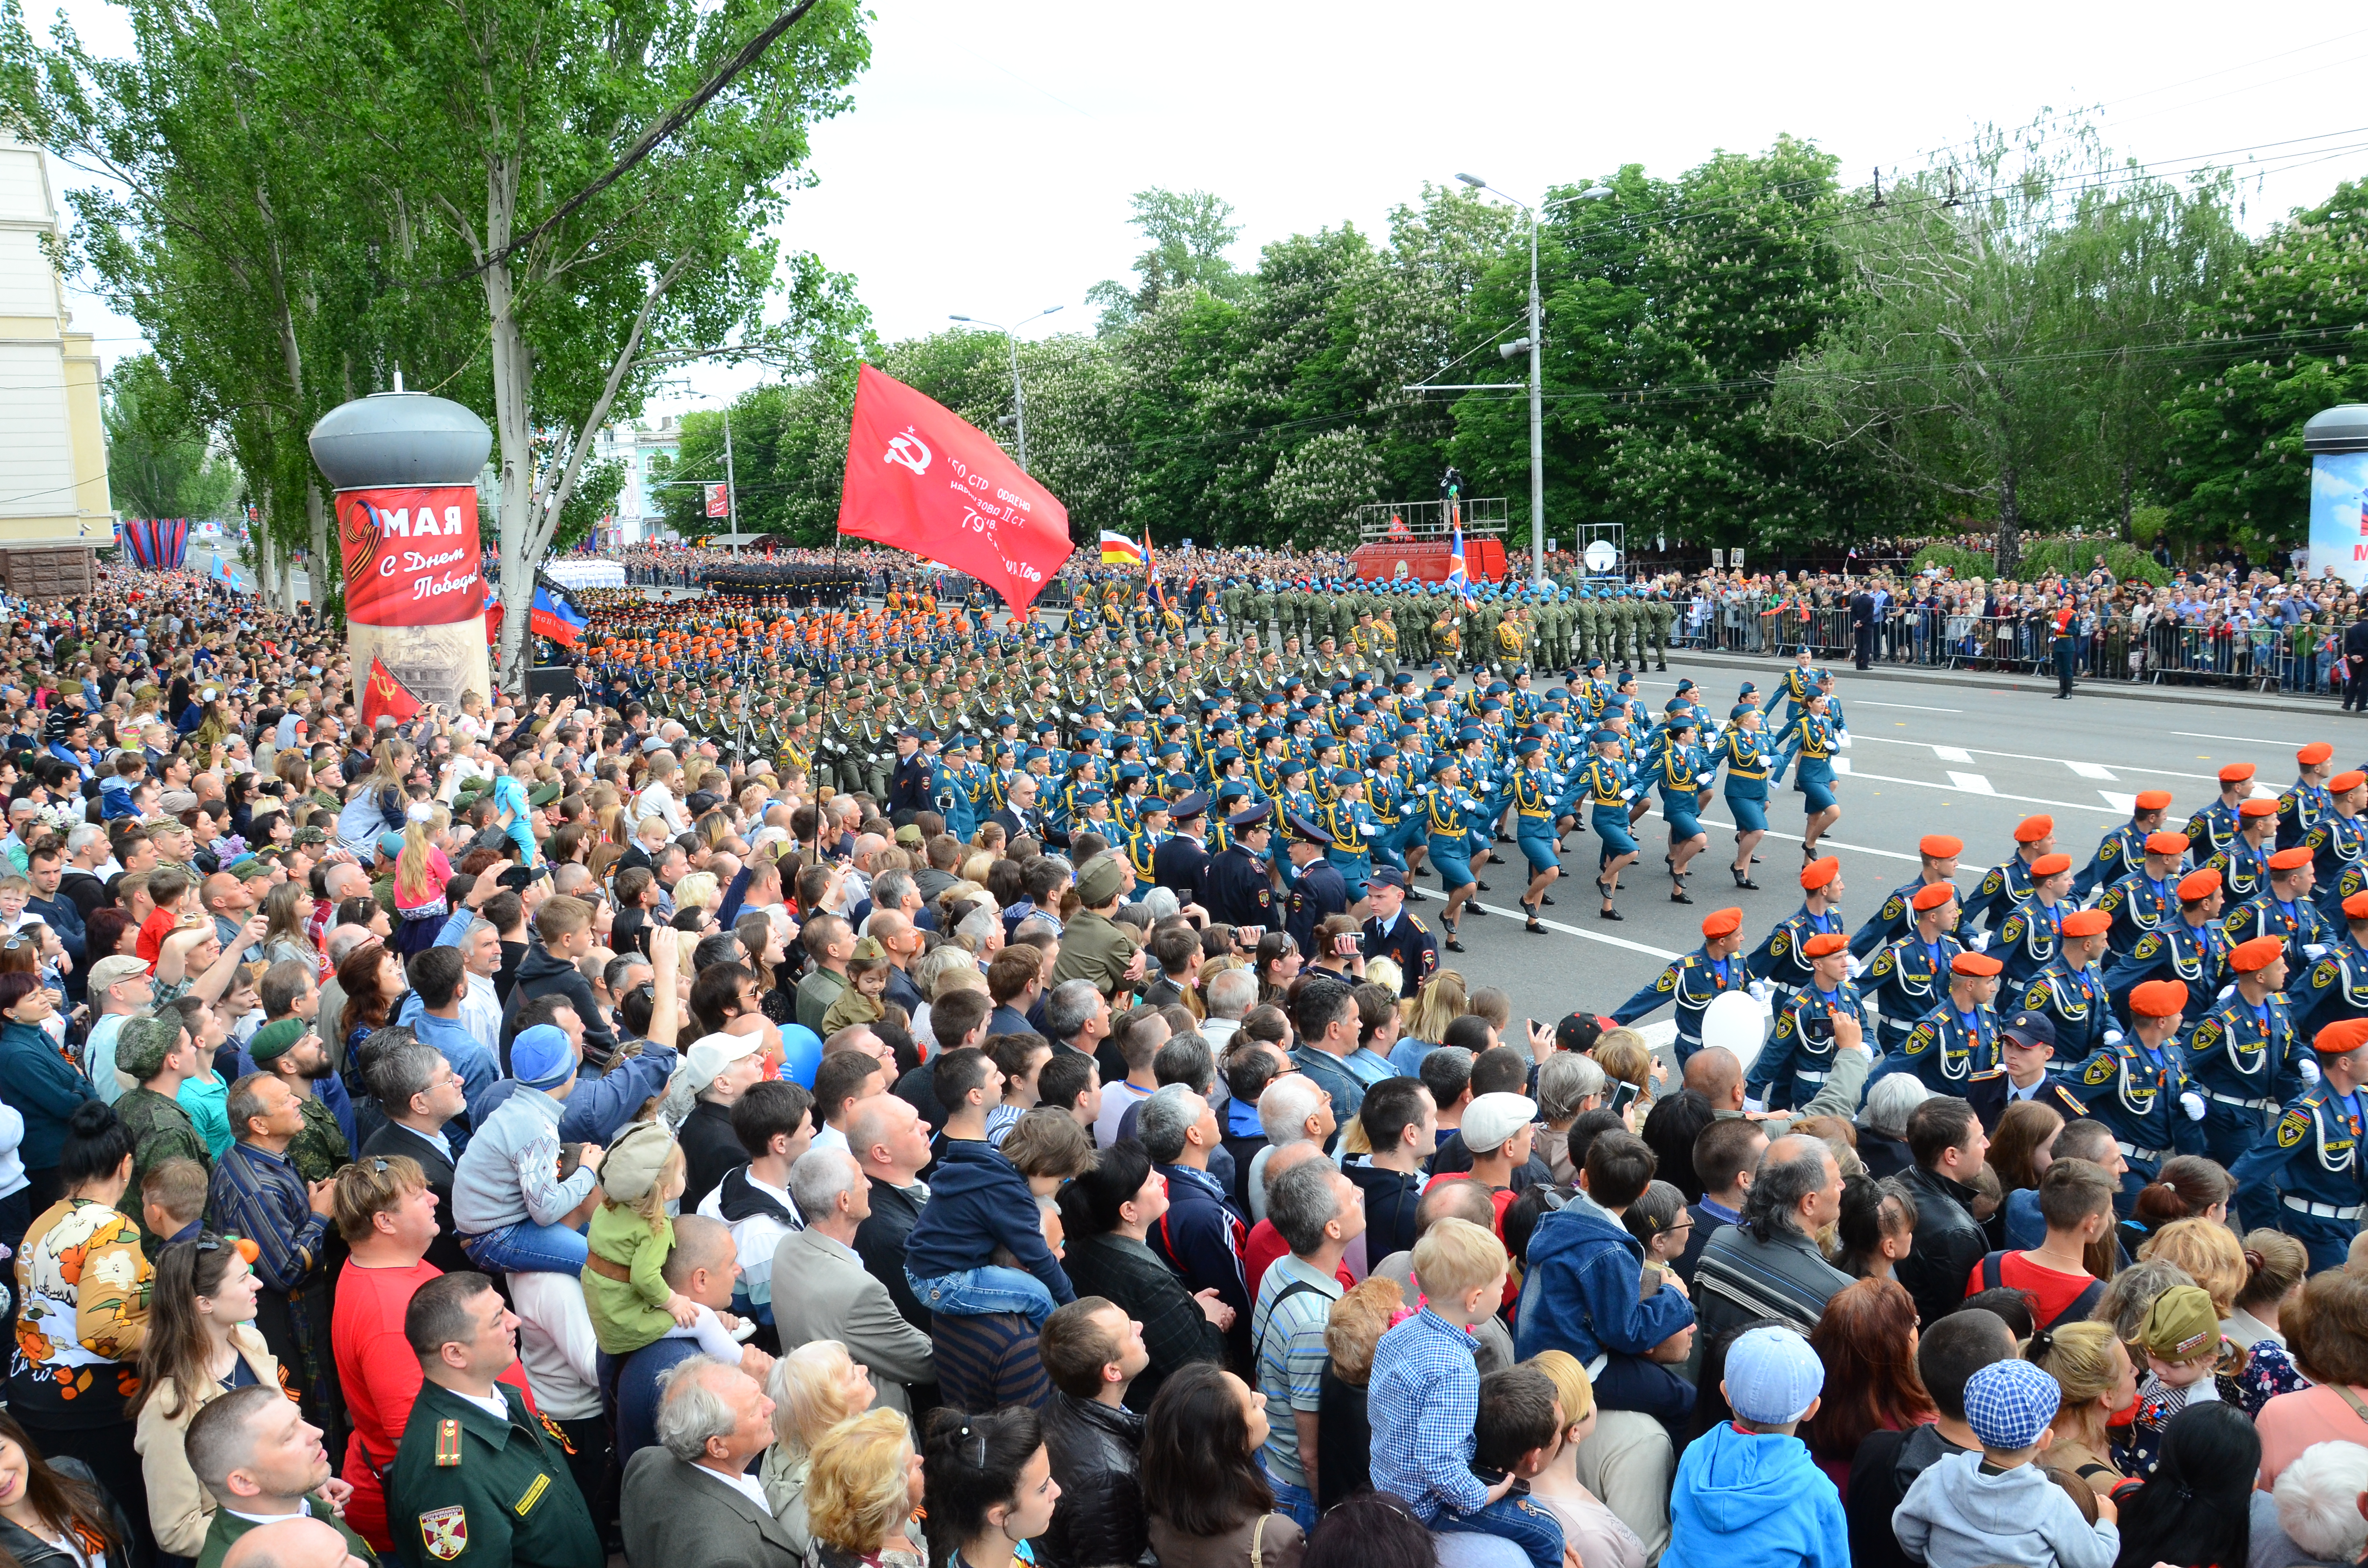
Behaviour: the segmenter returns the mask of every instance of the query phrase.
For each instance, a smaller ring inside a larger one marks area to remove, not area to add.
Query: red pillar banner
[[[475,490],[470,485],[340,490],[335,498],[347,587],[347,615],[350,621],[377,626],[438,626],[470,619],[483,612],[484,598]]]
[[[900,548],[967,574],[1000,592],[1014,610],[1025,610],[1073,551],[1065,506],[1014,463],[993,439],[941,405],[866,364],[860,368],[838,531]]]

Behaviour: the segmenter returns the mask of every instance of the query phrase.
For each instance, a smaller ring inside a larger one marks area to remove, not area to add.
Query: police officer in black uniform
[[[1439,956],[1437,938],[1412,912],[1405,909],[1408,882],[1404,873],[1392,867],[1377,867],[1369,879],[1367,898],[1373,915],[1363,924],[1363,953],[1368,961],[1385,957],[1396,962],[1401,971],[1401,997],[1414,997],[1437,971]]]
[[[1208,870],[1209,911],[1213,920],[1229,926],[1272,928],[1276,924],[1276,905],[1266,857],[1271,832],[1272,807],[1262,802],[1230,815],[1226,821],[1230,843],[1211,863]]]

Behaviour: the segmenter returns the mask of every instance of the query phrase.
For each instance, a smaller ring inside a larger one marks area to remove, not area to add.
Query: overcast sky
[[[2216,158],[2246,172],[2250,230],[2368,171],[2368,28],[2340,7],[2266,0],[2245,6],[2016,0],[1920,13],[1888,5],[1626,6],[1477,0],[1449,6],[1220,0],[1188,7],[1073,0],[874,0],[873,58],[848,114],[816,130],[813,167],[821,183],[795,199],[782,238],[854,277],[882,334],[892,338],[934,331],[953,312],[1008,322],[1063,305],[1027,334],[1090,329],[1084,292],[1100,278],[1127,278],[1139,237],[1127,222],[1130,193],[1152,185],[1212,191],[1233,203],[1244,232],[1234,260],[1247,267],[1267,241],[1345,222],[1383,234],[1390,207],[1468,170],[1519,196],[1632,163],[1670,177],[1718,149],[1758,150],[1786,131],[1837,152],[1851,182],[1920,164],[1987,122],[2019,126],[2044,111],[2093,107],[2114,151],[2169,170]],[[92,42],[124,48],[120,13],[97,0],[71,0],[66,12]],[[97,321],[108,360],[139,347],[134,326],[78,295],[77,321]],[[723,395],[756,375],[709,369],[695,376],[701,400]]]

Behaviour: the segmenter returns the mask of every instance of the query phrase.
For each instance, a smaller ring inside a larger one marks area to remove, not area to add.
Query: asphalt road
[[[2058,702],[2049,695],[1894,680],[1854,682],[1847,664],[1835,669],[1851,740],[1837,794],[1843,814],[1823,845],[1842,862],[1844,915],[1853,929],[1892,889],[1916,878],[1918,838],[1944,831],[1965,842],[1959,888],[1971,892],[1986,869],[2013,853],[2012,826],[2029,813],[2054,817],[2059,848],[2083,865],[2105,833],[2127,820],[2138,790],[2170,790],[2176,826],[2215,796],[2217,769],[2235,761],[2257,766],[2257,787],[2274,794],[2294,778],[2294,751],[2316,739],[2334,742],[2340,767],[2368,755],[2368,726],[2328,709],[2324,718],[2267,713],[2205,700],[2174,706],[2087,695]],[[1478,874],[1494,891],[1479,896],[1488,916],[1463,921],[1463,954],[1441,956],[1474,985],[1500,985],[1513,996],[1515,1015],[1549,1023],[1571,1011],[1608,1012],[1656,975],[1662,963],[1700,945],[1700,920],[1716,909],[1740,905],[1749,947],[1799,906],[1801,802],[1788,783],[1771,793],[1756,892],[1735,890],[1726,870],[1735,851],[1731,818],[1717,797],[1702,818],[1712,838],[1690,879],[1693,906],[1672,905],[1659,862],[1668,846],[1657,807],[1637,828],[1644,863],[1623,874],[1618,924],[1599,921],[1591,880],[1600,845],[1591,834],[1568,834],[1547,936],[1525,933],[1516,903],[1527,877],[1514,845]],[[1648,707],[1658,710],[1681,676],[1696,680],[1721,714],[1746,674],[1673,654],[1668,674],[1645,674],[1638,684]],[[1432,900],[1415,910],[1434,931],[1440,907],[1435,878],[1423,879]],[[1773,661],[1748,675],[1765,694],[1782,672]]]

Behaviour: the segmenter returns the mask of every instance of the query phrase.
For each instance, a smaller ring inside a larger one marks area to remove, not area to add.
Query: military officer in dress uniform
[[[2112,920],[2108,937],[2108,950],[2117,959],[2127,956],[2143,937],[2178,917],[2177,884],[2189,844],[2184,835],[2159,829],[2144,839],[2141,855],[2128,872],[2105,889],[2095,906],[2105,911]]]
[[[2032,861],[2055,853],[2054,824],[2050,815],[2035,815],[2023,819],[2013,831],[2018,848],[2014,857],[1987,871],[1974,895],[1964,900],[1960,926],[1969,931],[1976,922],[1992,931],[2030,896],[2032,879],[2030,869]]]
[[[1211,799],[1204,793],[1194,790],[1173,801],[1168,810],[1173,831],[1154,853],[1154,881],[1174,892],[1180,902],[1199,903],[1213,912],[1210,871],[1212,862],[1202,837]]]
[[[2055,959],[2063,920],[2072,908],[2066,901],[2073,875],[2069,856],[2053,852],[2031,862],[2032,894],[2012,911],[1998,928],[1997,940],[1992,946],[2004,966],[2004,984],[2015,990]]]
[[[2154,1180],[2162,1161],[2172,1153],[2174,1107],[2177,1114],[2201,1118],[2203,1101],[2189,1085],[2175,1041],[2189,1003],[2189,987],[2176,979],[2153,979],[2138,983],[2129,994],[2130,1031],[2121,1041],[2104,1047],[2064,1075],[2065,1087],[2086,1108],[2089,1115],[2111,1127],[2127,1165],[2116,1209],[2126,1219],[2136,1193]]]
[[[2203,1152],[2226,1168],[2263,1136],[2276,1110],[2317,1076],[2316,1062],[2306,1064],[2283,990],[2286,972],[2283,944],[2274,937],[2260,937],[2234,947],[2228,960],[2236,982],[2232,994],[2217,1003],[2194,1029],[2185,1051],[2189,1074],[2209,1101],[2203,1129]]]
[[[1879,949],[1861,977],[1879,1011],[1877,1036],[1882,1054],[1898,1051],[1916,1024],[1941,1006],[1950,988],[1954,958],[1967,950],[1951,933],[1958,915],[1953,886],[1946,881],[1918,885],[1907,900],[1915,923],[1911,930]],[[1967,971],[1976,974],[1995,972],[1997,965],[1990,968]]]
[[[2133,819],[2104,836],[2088,864],[2076,876],[2069,893],[2077,901],[2085,901],[2098,888],[2111,888],[2137,868],[2146,839],[2160,829],[2173,796],[2167,790],[2147,790],[2135,796]]]
[[[2238,808],[2249,793],[2256,768],[2249,763],[2224,765],[2216,773],[2220,788],[2219,798],[2192,817],[2185,831],[2199,859],[2207,861],[2233,843],[2239,827]]]
[[[2329,780],[2335,770],[2332,762],[2334,749],[2329,743],[2317,742],[2298,749],[2297,755],[2298,778],[2277,798],[2279,822],[2276,835],[2276,847],[2283,849],[2305,843],[2311,830],[2331,810]]]
[[[1368,881],[1368,904],[1372,914],[1362,927],[1363,953],[1368,961],[1385,957],[1397,963],[1401,973],[1401,997],[1412,998],[1438,970],[1438,946],[1435,937],[1411,911],[1406,909],[1407,877],[1394,867],[1380,867],[1372,873]]]
[[[1997,1016],[1992,1006],[2003,965],[1987,954],[1961,950],[1951,959],[1945,1000],[1907,1030],[1897,1051],[1887,1056],[1877,1073],[1911,1072],[1937,1095],[1966,1096],[1973,1083],[1996,1072],[2000,1064]]]
[[[455,1273],[423,1284],[406,1313],[406,1329],[416,1349],[426,1338],[438,1342],[419,1356],[424,1378],[386,1482],[388,1527],[407,1568],[459,1562],[539,1568],[579,1568],[605,1561],[597,1528],[566,1464],[567,1448],[557,1429],[529,1409],[518,1390],[495,1380],[516,1360],[517,1319],[483,1275]],[[496,1400],[506,1414],[491,1413]]]
[[[1928,887],[1952,882],[1963,850],[1963,842],[1952,835],[1925,835],[1918,842],[1919,870],[1917,880],[1892,892],[1873,916],[1851,937],[1850,950],[1853,957],[1867,961],[1887,945],[1907,934],[1917,925],[1914,897]],[[1949,931],[1953,935],[1955,915]]]
[[[2311,963],[2323,955],[2334,933],[2333,925],[2310,896],[2314,883],[2314,855],[2307,846],[2299,845],[2271,853],[2268,888],[2225,916],[2222,926],[2233,944],[2265,936],[2278,937],[2283,944],[2288,974],[2296,977],[2306,976]]]
[[[1811,936],[1845,931],[1838,903],[1843,888],[1839,859],[1828,856],[1805,865],[1799,875],[1804,896],[1803,908],[1777,926],[1746,962],[1753,980],[1786,996],[1809,982],[1811,971],[1804,949]],[[1769,990],[1756,983],[1751,989],[1764,1000],[1769,999]]]
[[[1261,803],[1233,813],[1226,819],[1229,845],[1212,861],[1208,874],[1211,916],[1222,925],[1278,928],[1277,913],[1268,859],[1273,807]]]
[[[2242,1154],[2229,1171],[2237,1186],[2238,1214],[2245,1227],[2275,1226],[2305,1243],[2314,1274],[2344,1266],[2368,1189],[2368,1164],[2362,1159],[2362,1136],[2368,1135],[2368,1104],[2360,1091],[2368,1079],[2368,1017],[2337,1022],[2320,1030],[2311,1041],[2320,1078],[2288,1103],[2272,1133]]]
[[[1315,949],[1315,928],[1331,915],[1347,914],[1350,903],[1342,873],[1325,858],[1333,843],[1332,836],[1305,815],[1294,814],[1285,817],[1286,853],[1295,874],[1287,898],[1285,927],[1305,960],[1312,964],[1320,956]]]
[[[1672,1003],[1676,1009],[1676,1055],[1680,1067],[1702,1047],[1702,1021],[1704,1011],[1718,995],[1746,987],[1748,973],[1739,955],[1742,912],[1738,906],[1715,911],[1701,923],[1704,943],[1693,952],[1674,961],[1611,1015],[1615,1023],[1626,1027]]]
[[[2098,960],[2106,949],[2111,918],[2100,909],[2073,910],[2063,917],[2059,954],[2021,986],[2012,1005],[2021,1011],[2042,1015],[2049,1019],[2054,1035],[2053,1049],[2060,1050],[2067,1061],[2084,1061],[2099,1045],[2120,1036],[2108,1004],[2108,991]]]
[[[1847,938],[1839,929],[1810,935],[1802,945],[1810,964],[1810,980],[1785,998],[1778,1010],[1770,1040],[1757,1057],[1747,1078],[1747,1093],[1770,1108],[1788,1108],[1808,1105],[1830,1074],[1836,1045],[1832,1018],[1835,1012],[1848,1015],[1863,1028],[1866,1019],[1861,996],[1848,979]]]
[[[2131,1018],[2129,998],[2142,983],[2162,979],[2178,979],[2187,989],[2188,1024],[2200,1021],[2210,1007],[2225,980],[2230,944],[2218,921],[2224,903],[2220,872],[2204,868],[2189,873],[2179,884],[2180,915],[2140,939],[2128,957],[2108,969],[2105,983],[2117,1012]]]
[[[2340,906],[2347,929],[2329,937],[2326,952],[2310,966],[2305,980],[2298,983],[2289,979],[2290,995],[2298,1032],[2311,1040],[2327,1025],[2354,1017],[2368,1017],[2368,892],[2355,893]]]

